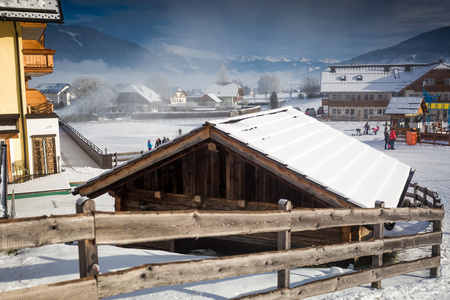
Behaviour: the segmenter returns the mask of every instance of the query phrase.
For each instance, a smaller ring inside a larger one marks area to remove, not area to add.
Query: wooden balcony
[[[26,76],[33,77],[37,77],[53,73],[53,56],[56,50],[44,49],[23,49],[24,67],[24,71]]]
[[[53,104],[52,104],[48,102],[46,97],[39,91],[34,89],[27,89],[26,92],[27,108],[27,113],[32,114],[53,113]]]
[[[327,100],[328,104],[330,108],[333,107],[376,107],[385,108],[389,105],[389,100]],[[322,103],[325,105],[323,101]]]

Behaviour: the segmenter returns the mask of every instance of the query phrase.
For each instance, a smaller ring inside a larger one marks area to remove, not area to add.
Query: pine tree
[[[279,107],[279,103],[277,95],[278,94],[274,91],[273,91],[270,98],[270,105],[271,109],[274,109]]]

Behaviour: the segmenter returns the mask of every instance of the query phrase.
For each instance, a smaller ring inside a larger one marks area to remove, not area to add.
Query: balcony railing
[[[53,113],[53,104],[49,103],[41,103],[43,104],[33,105],[28,105],[27,107],[29,115],[30,114],[44,114]]]
[[[23,49],[24,68],[26,76],[36,77],[37,76],[41,76],[49,74],[53,72],[53,56],[56,50],[44,49]]]

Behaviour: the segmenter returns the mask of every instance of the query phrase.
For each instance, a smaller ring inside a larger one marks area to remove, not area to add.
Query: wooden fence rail
[[[233,235],[266,232],[292,232],[342,226],[364,225],[403,221],[433,221],[433,232],[386,239],[379,238],[369,241],[300,249],[290,249],[286,242],[289,238],[284,234],[280,234],[286,250],[282,250],[251,254],[191,261],[187,261],[141,265],[130,269],[100,274],[79,279],[0,293],[0,299],[32,299],[71,298],[96,299],[153,287],[181,284],[278,271],[282,270],[289,278],[289,269],[326,263],[364,256],[379,256],[385,253],[412,248],[428,246],[432,246],[432,257],[410,262],[378,267],[365,271],[334,277],[292,288],[286,283],[276,290],[245,297],[241,299],[256,297],[264,299],[275,299],[289,295],[301,298],[377,281],[394,276],[418,270],[431,269],[430,276],[437,276],[442,238],[441,223],[444,216],[443,205],[438,208],[386,208],[362,209],[308,209],[253,212],[220,212],[202,211],[91,213],[87,209],[81,214],[74,215],[5,220],[0,220],[1,246],[3,250],[38,246],[75,240],[92,240],[96,245],[109,244],[124,244],[137,242]]]
[[[441,200],[439,196],[436,192],[430,190],[425,187],[421,187],[416,183],[410,183],[409,187],[407,191],[403,205],[411,207],[428,207],[433,208],[440,204]]]

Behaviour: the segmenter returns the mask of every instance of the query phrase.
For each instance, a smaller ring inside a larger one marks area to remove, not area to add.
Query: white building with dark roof
[[[66,83],[40,83],[34,88],[41,92],[45,96],[46,96],[48,101],[53,104],[55,108],[59,108],[68,105],[70,105],[70,101],[72,97],[70,89],[70,84]]]
[[[225,85],[214,84],[209,85],[205,90],[204,94],[213,94],[223,102],[227,106],[234,107],[238,101],[241,100],[244,95],[243,90],[237,83],[232,83]]]
[[[132,112],[154,112],[159,110],[159,106],[162,102],[160,96],[155,92],[149,88],[144,85],[136,84],[131,84],[124,87],[120,85],[121,89],[118,89],[117,108],[118,106],[119,111]]]

